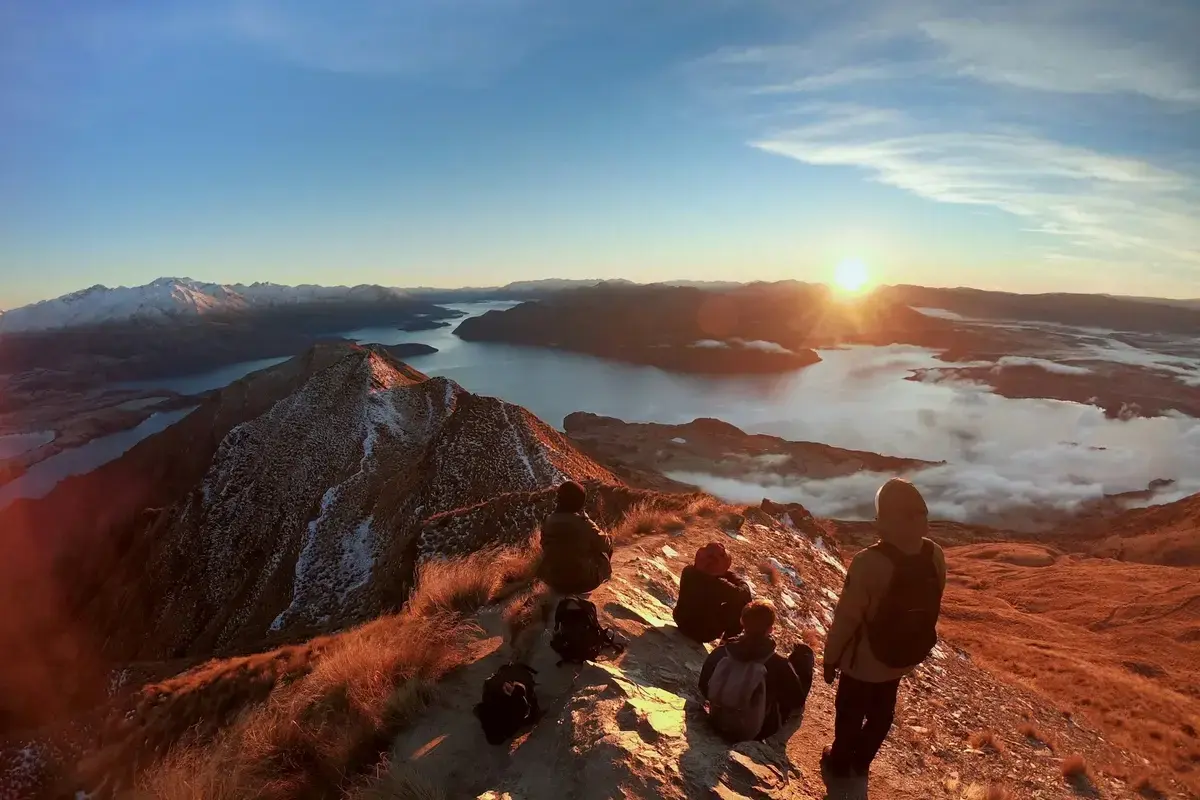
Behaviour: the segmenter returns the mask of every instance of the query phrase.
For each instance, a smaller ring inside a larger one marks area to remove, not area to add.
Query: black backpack
[[[556,607],[554,620],[555,624],[550,644],[552,648],[560,657],[559,665],[565,662],[578,663],[596,659],[604,650],[611,650],[615,653],[623,652],[625,646],[618,642],[613,631],[600,626],[595,605],[586,599],[577,597],[568,597],[561,600]]]
[[[484,682],[482,699],[474,708],[474,713],[479,719],[488,743],[498,745],[505,743],[522,728],[533,724],[541,715],[535,690],[534,668],[521,664],[505,664]]]
[[[872,653],[886,666],[899,669],[916,666],[928,657],[938,642],[937,627],[943,588],[933,557],[933,544],[926,539],[919,554],[907,555],[889,543],[879,542],[871,547],[893,563],[893,576],[873,618],[867,622],[866,632]]]

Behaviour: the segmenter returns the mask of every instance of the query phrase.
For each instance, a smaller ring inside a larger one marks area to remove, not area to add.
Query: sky
[[[137,285],[168,274],[212,281],[457,286],[546,278],[826,280],[847,259],[862,260],[876,282],[1200,298],[1200,4],[1194,1],[972,0],[341,0],[321,4],[312,0],[0,0],[0,309],[94,285]]]

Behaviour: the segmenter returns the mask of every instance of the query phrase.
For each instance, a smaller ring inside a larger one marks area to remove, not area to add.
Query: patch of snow
[[[846,568],[842,561],[827,548],[821,536],[819,536],[810,543],[813,548],[824,561],[832,566],[844,575],[846,572]]]
[[[768,558],[768,562],[779,572],[787,576],[792,581],[795,586],[800,587],[804,586],[804,581],[798,574],[794,568],[786,565],[773,556]]]
[[[340,563],[340,581],[343,587],[339,592],[339,600],[343,605],[351,593],[367,583],[370,579],[375,561],[374,546],[374,536],[371,526],[374,518],[368,517],[359,524],[351,534],[343,539]]]
[[[689,347],[704,349],[727,349],[730,347],[726,342],[718,340],[706,339],[693,342]]]
[[[679,444],[682,445],[687,444],[687,439],[679,437],[675,437],[670,440],[671,443]]]
[[[281,629],[286,619],[293,611],[303,595],[307,593],[309,573],[314,562],[318,544],[317,530],[337,499],[341,484],[327,490],[321,500],[318,515],[308,523],[305,540],[296,562],[291,603],[275,619],[268,628],[272,633]]]

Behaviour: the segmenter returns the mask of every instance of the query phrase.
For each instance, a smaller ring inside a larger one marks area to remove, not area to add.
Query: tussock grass
[[[1052,738],[1043,733],[1036,725],[1031,722],[1026,722],[1017,727],[1018,733],[1026,739],[1031,746],[1043,746],[1052,752],[1056,751],[1056,746]]]
[[[514,583],[526,585],[536,562],[533,550],[522,548],[484,551],[460,560],[429,563],[421,569],[411,600],[399,614],[379,619],[332,638],[304,675],[286,686],[277,686],[263,705],[247,711],[206,746],[182,740],[160,762],[140,775],[137,797],[149,800],[227,800],[249,797],[301,800],[342,796],[355,779],[378,765],[394,736],[425,709],[443,675],[472,660],[479,630],[468,617],[482,607],[512,595]],[[385,778],[354,797],[440,800],[438,789],[414,774],[389,770]]]
[[[1156,800],[1165,796],[1165,794],[1158,786],[1151,775],[1141,775],[1132,784],[1132,788],[1142,796]]]
[[[991,730],[983,730],[972,734],[969,738],[969,742],[974,749],[986,751],[990,751],[996,754],[1003,754],[1006,749],[1005,742]]]
[[[404,764],[393,764],[379,779],[349,794],[349,800],[448,800],[444,790],[436,783],[410,765]]]
[[[1005,787],[999,784],[990,784],[986,785],[974,783],[966,788],[963,795],[964,800],[1014,800],[1015,796]]]

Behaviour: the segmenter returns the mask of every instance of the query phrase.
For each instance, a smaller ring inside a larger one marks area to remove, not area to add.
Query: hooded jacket
[[[703,666],[699,680],[699,687],[703,696],[708,697],[709,682],[718,664],[724,658],[731,657],[741,661],[757,661],[765,659],[767,712],[763,727],[755,739],[762,740],[774,734],[794,711],[804,706],[807,697],[807,693],[792,664],[775,650],[776,644],[772,637],[743,635],[730,640],[710,653]]]
[[[585,513],[554,512],[543,522],[541,534],[542,559],[536,576],[558,594],[585,594],[595,589],[611,576],[612,545],[610,540]]]
[[[891,582],[894,567],[888,556],[868,547],[857,554],[850,565],[827,637],[823,660],[825,664],[836,664],[843,674],[864,682],[881,683],[899,679],[911,672],[913,668],[891,668],[879,661],[872,652],[865,633],[865,625],[874,615]],[[906,481],[894,480],[886,483],[877,496],[877,526],[881,541],[891,544],[907,555],[919,554],[926,540],[928,526],[926,506],[918,491]],[[934,565],[944,591],[946,580],[946,561],[940,546],[930,540]]]
[[[752,599],[751,591],[744,580],[730,571],[718,576],[706,573],[692,564],[682,570],[678,599],[672,615],[681,633],[698,642],[710,642],[723,636],[741,633],[740,617],[741,611]]]

